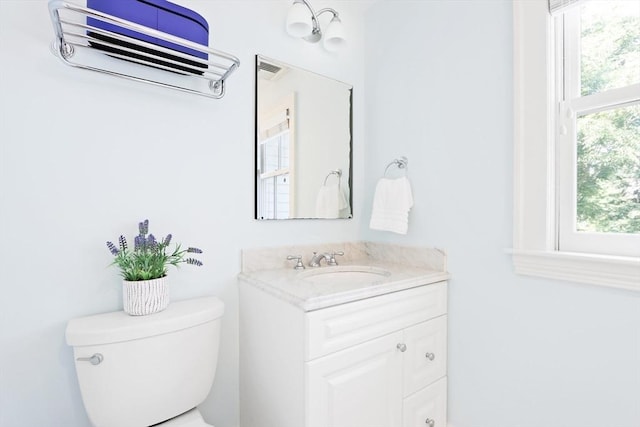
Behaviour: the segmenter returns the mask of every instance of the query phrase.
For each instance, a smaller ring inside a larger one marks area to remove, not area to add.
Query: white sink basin
[[[301,280],[310,283],[322,285],[327,285],[348,284],[354,285],[373,284],[378,282],[392,274],[386,270],[374,267],[366,266],[336,266],[334,267],[319,267],[312,270],[308,270],[301,272],[299,276]]]

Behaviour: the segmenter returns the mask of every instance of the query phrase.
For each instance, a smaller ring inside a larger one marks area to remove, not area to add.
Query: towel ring
[[[384,174],[385,178],[388,171],[391,166],[395,166],[399,169],[404,169],[405,175],[407,174],[408,170],[408,161],[407,157],[403,156],[399,157],[401,158],[395,159],[387,165],[384,172]]]
[[[338,183],[340,186],[340,183],[342,175],[342,171],[341,169],[338,169],[331,171],[325,178],[323,185],[326,186],[327,181],[330,176],[333,175],[337,175],[338,179]]]

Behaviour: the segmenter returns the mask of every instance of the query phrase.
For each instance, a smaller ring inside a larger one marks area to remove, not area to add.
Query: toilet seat
[[[171,419],[158,424],[151,427],[214,427],[214,426],[205,422],[198,408],[193,408],[193,409]]]

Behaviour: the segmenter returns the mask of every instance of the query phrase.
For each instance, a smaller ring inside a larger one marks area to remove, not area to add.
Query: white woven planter
[[[164,277],[163,278],[141,281],[123,281],[123,308],[126,313],[130,315],[149,315],[163,310],[169,305],[169,290]]]

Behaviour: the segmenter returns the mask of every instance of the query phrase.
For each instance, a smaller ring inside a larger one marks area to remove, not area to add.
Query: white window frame
[[[575,184],[577,148],[576,133],[577,118],[589,114],[621,107],[637,102],[640,97],[640,84],[608,90],[581,97],[580,66],[580,7],[575,7],[567,10],[563,15],[554,20],[556,53],[564,46],[564,66],[560,62],[556,68],[556,80],[559,84],[556,93],[556,104],[558,108],[558,121],[555,133],[557,144],[558,162],[560,166],[556,168],[558,180],[558,250],[567,251],[629,256],[640,255],[640,234],[602,233],[576,232],[577,188]],[[556,56],[557,60],[563,59]]]
[[[515,272],[519,274],[578,282],[640,291],[640,257],[607,255],[561,251],[557,247],[557,234],[558,224],[556,204],[557,199],[555,166],[556,162],[554,105],[557,86],[555,64],[558,59],[554,57],[552,30],[553,20],[549,13],[547,0],[524,1],[514,0],[513,5],[514,33],[514,235],[512,254]]]
[[[296,216],[295,208],[296,202],[295,193],[296,159],[296,114],[295,93],[292,92],[263,112],[259,120],[263,128],[257,129],[256,142],[257,158],[258,163],[256,167],[257,173],[255,177],[256,181],[256,219],[281,219],[292,218]],[[262,146],[268,139],[265,135],[267,131],[279,128],[281,133],[286,132],[288,140],[288,167],[282,168],[265,173],[261,170],[262,154],[261,156]],[[261,215],[269,212],[262,196],[265,179],[274,179],[274,191],[277,192],[277,179],[288,174],[287,206],[287,216],[279,215],[279,211],[286,210],[278,208],[278,198],[274,196],[273,217]]]

